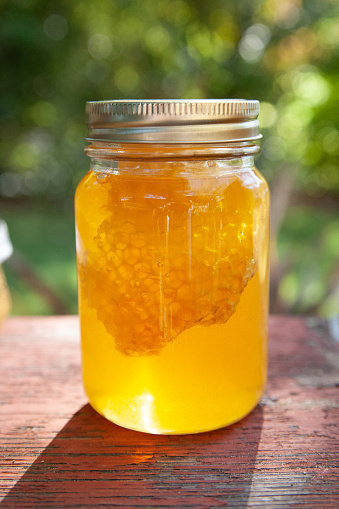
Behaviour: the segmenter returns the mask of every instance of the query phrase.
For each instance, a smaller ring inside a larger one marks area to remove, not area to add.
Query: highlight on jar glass
[[[98,412],[118,425],[140,431],[158,434],[176,434],[195,433],[220,428],[240,420],[256,406],[264,390],[267,370],[268,260],[269,230],[269,193],[267,184],[254,165],[254,157],[259,151],[259,101],[235,100],[216,100],[108,101],[87,103],[88,131],[86,152],[91,162],[90,169],[77,188],[75,200],[79,302],[84,386],[90,403]]]

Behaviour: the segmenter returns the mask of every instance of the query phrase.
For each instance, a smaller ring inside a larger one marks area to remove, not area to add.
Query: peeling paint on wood
[[[339,443],[338,438],[339,416],[339,352],[337,343],[330,336],[326,323],[319,320],[285,317],[272,317],[270,321],[270,372],[267,390],[260,404],[247,418],[227,428],[208,433],[182,436],[155,436],[123,429],[103,419],[86,402],[81,383],[77,317],[32,317],[8,319],[0,333],[0,416],[0,508],[125,508],[200,508],[335,509],[339,508]]]

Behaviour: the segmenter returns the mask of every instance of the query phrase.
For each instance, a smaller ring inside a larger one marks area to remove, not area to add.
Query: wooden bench
[[[318,319],[275,316],[270,319],[270,366],[267,390],[261,402],[249,416],[230,427],[202,434],[178,436],[156,436],[125,430],[105,420],[88,405],[82,389],[81,380],[78,323],[77,316],[61,317],[14,317],[5,322],[0,332],[0,414],[0,508],[152,508],[247,508],[308,509],[339,508],[339,381],[338,344],[331,336],[327,323]]]

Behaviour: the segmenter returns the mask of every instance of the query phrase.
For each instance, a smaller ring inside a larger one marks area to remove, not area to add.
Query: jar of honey
[[[195,433],[219,428],[239,420],[257,405],[265,386],[267,366],[268,264],[269,227],[269,193],[267,184],[254,165],[254,157],[259,151],[258,101],[236,100],[91,101],[87,104],[88,132],[86,153],[91,159],[91,169],[78,185],[75,197],[78,277],[84,386],[91,405],[101,414],[118,425],[154,434],[176,434]]]

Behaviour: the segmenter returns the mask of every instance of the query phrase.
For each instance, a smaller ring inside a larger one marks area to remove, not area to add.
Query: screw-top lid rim
[[[89,131],[87,141],[96,141],[154,143],[206,143],[255,140],[260,138],[258,117],[259,111],[259,101],[254,100],[232,99],[210,100],[139,100],[91,101],[86,103],[87,123]]]

